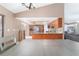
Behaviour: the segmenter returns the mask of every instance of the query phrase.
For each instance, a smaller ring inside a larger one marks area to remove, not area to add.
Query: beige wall
[[[17,26],[19,32],[19,30],[24,31],[25,29],[25,35],[28,36],[29,36],[29,24],[26,23],[17,19],[16,18],[17,22],[17,24],[18,28]],[[23,24],[21,23],[25,23],[25,27]]]
[[[6,9],[4,7],[0,6],[0,14],[3,15],[4,15],[4,35],[7,36],[16,35],[18,27],[16,24],[17,24],[17,20],[15,18],[14,14]]]
[[[29,24],[26,24],[26,27],[25,32],[26,36],[29,36]]]
[[[59,16],[64,16],[64,4],[62,3],[56,3],[58,4],[53,4],[43,7],[32,10],[26,11],[21,12],[16,14],[16,17],[27,17],[25,16],[30,17],[28,16],[32,17],[30,16],[35,17],[47,17],[56,16],[61,17]]]

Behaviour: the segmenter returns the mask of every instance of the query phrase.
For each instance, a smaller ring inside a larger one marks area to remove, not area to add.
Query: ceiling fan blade
[[[30,3],[29,8],[30,10],[32,6],[32,3]]]
[[[22,3],[22,6],[26,6],[24,7],[29,8],[28,5],[27,7],[25,3]]]
[[[35,9],[35,8],[31,2],[28,7],[25,3],[22,3],[22,6],[24,6],[30,10],[31,9]]]

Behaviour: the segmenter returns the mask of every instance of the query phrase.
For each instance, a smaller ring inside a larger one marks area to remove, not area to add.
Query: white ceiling
[[[29,9],[24,6],[23,7],[21,3],[0,3],[0,5],[4,7],[10,11],[14,13],[16,13],[27,10]],[[52,3],[33,3],[33,5],[37,8],[49,5],[50,4]],[[29,5],[29,3],[26,3],[26,5]]]
[[[79,20],[79,3],[66,3],[64,9],[65,7],[64,11],[65,10],[64,14],[65,18],[65,23],[76,22],[78,22]]]

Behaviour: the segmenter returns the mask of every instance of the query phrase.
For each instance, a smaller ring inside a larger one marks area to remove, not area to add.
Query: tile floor
[[[16,45],[4,52],[5,53],[0,54],[2,56],[78,56],[79,54],[79,42],[75,42],[70,40],[33,40],[29,39],[31,40],[27,39],[19,43],[16,44],[18,45]]]

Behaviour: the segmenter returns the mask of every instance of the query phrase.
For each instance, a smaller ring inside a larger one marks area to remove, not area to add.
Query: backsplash
[[[57,30],[56,28],[56,33],[63,33],[63,28],[58,28]]]

